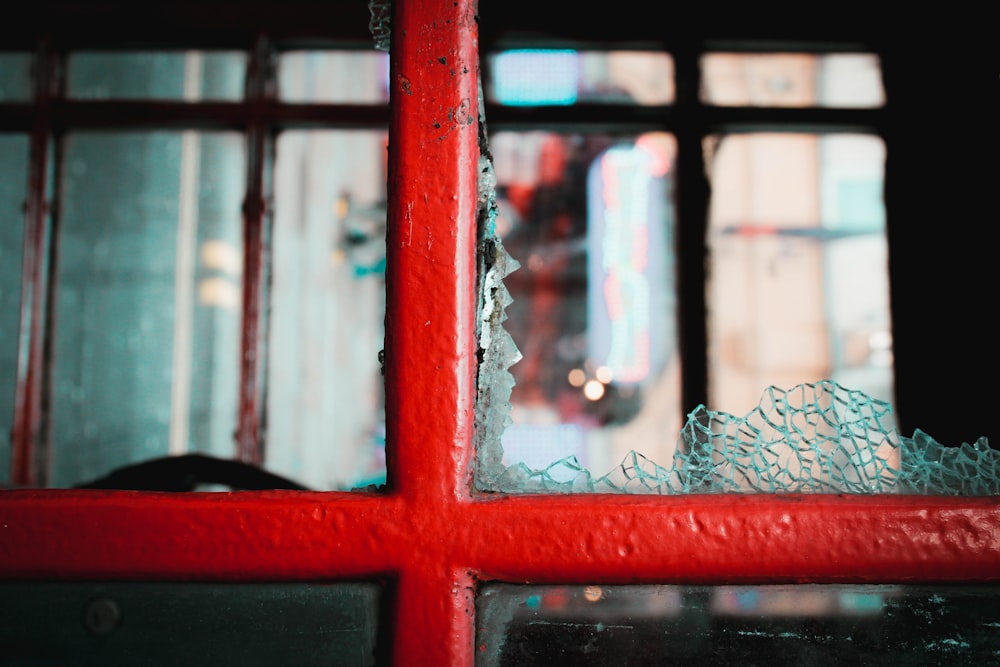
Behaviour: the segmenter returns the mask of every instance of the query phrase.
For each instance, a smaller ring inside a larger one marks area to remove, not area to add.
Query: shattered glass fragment
[[[671,467],[663,467],[633,451],[610,473],[596,479],[572,456],[535,471],[520,463],[509,467],[495,478],[495,490],[511,493],[517,492],[686,494],[691,493],[898,493],[934,495],[1000,495],[1000,452],[989,447],[986,437],[955,447],[946,447],[918,429],[911,439],[897,435],[889,404],[831,381],[801,384],[786,391],[772,386],[765,391],[759,405],[741,418],[699,406],[688,415]]]
[[[507,254],[496,231],[498,208],[496,194],[496,178],[486,132],[482,95],[482,86],[480,81],[479,128],[480,156],[479,160],[477,230],[478,250],[477,336],[479,357],[476,411],[476,486],[481,490],[499,490],[498,478],[505,474],[501,438],[504,430],[510,423],[510,397],[515,381],[508,369],[521,358],[521,354],[503,324],[512,298],[502,281],[521,265]]]
[[[904,493],[975,496],[1000,495],[1000,452],[989,447],[987,438],[981,437],[974,444],[964,443],[957,447],[946,447],[918,428],[912,438],[901,438],[901,465],[899,473],[899,490]]]
[[[380,51],[389,52],[390,48],[391,28],[391,0],[370,0],[368,4],[371,16],[369,23],[369,29],[374,41],[375,48]]]

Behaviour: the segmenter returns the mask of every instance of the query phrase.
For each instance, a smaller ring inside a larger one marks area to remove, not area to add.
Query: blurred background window
[[[722,109],[714,132],[670,110],[675,101],[673,60],[667,53],[610,51],[518,49],[488,55],[486,90],[498,106],[490,123],[500,211],[498,230],[509,252],[522,266],[505,280],[514,300],[505,325],[524,357],[512,367],[511,424],[503,436],[504,463],[540,470],[570,456],[596,477],[606,474],[633,450],[669,468],[686,415],[682,387],[685,359],[679,340],[694,328],[681,306],[678,280],[700,257],[679,252],[679,233],[704,237],[704,285],[688,284],[687,303],[698,288],[706,308],[707,406],[742,416],[757,406],[768,386],[789,389],[801,383],[830,379],[889,403],[893,401],[893,366],[883,190],[885,147],[879,136],[847,132],[847,124],[821,133],[805,131],[809,121],[782,116],[781,124],[757,113],[755,123],[727,121],[723,107],[877,107],[884,103],[878,59],[870,54],[754,53],[707,53],[699,60],[701,103]],[[711,187],[704,220],[681,217],[676,204],[698,175],[683,172],[700,164]],[[573,108],[586,102],[622,104],[599,116],[577,114]],[[642,105],[665,105],[658,117],[643,110]],[[677,136],[692,137],[684,145],[694,153],[681,154]],[[512,115],[503,107],[527,107]]]
[[[50,160],[52,204],[40,225],[52,231],[53,254],[40,287],[52,296],[34,296],[44,320],[35,333],[20,316],[26,192],[30,162],[28,135],[0,134],[0,268],[0,364],[6,381],[0,391],[5,433],[19,432],[0,447],[2,485],[68,487],[97,480],[117,469],[157,459],[193,454],[246,461],[310,489],[347,490],[385,482],[384,402],[378,355],[383,343],[388,55],[370,50],[287,51],[70,51],[58,59],[66,71],[64,91],[54,68],[43,83],[54,99],[84,100],[88,106],[69,105]],[[31,56],[5,53],[0,61],[0,100],[30,101]],[[37,425],[17,412],[17,393],[42,393],[45,409]],[[30,363],[45,365],[26,372],[31,335],[46,339],[49,352]],[[33,470],[12,469],[11,460],[31,454]],[[257,376],[243,378],[247,356],[256,359]],[[268,261],[248,274],[246,258],[260,256]],[[47,259],[48,246],[31,249]],[[239,440],[250,432],[249,450]],[[87,128],[98,115],[100,129]],[[210,481],[195,488],[220,488]],[[264,200],[263,213],[251,204]]]

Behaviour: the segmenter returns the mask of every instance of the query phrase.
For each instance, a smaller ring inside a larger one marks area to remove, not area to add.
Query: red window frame
[[[382,578],[392,581],[392,657],[396,665],[471,665],[475,658],[475,594],[479,582],[582,583],[943,583],[1000,581],[1000,498],[818,495],[701,495],[658,497],[618,495],[499,495],[474,493],[472,475],[476,360],[474,315],[478,145],[477,118],[478,31],[475,0],[397,2],[393,19],[386,353],[388,483],[387,493],[240,492],[183,494],[68,490],[12,490],[0,494],[0,580],[262,581],[305,582]]]

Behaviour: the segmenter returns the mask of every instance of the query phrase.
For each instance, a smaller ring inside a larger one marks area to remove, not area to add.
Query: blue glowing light
[[[494,57],[494,95],[499,103],[514,106],[551,105],[573,105],[577,99],[580,74],[577,53],[572,50],[552,50],[529,49],[508,51]]]

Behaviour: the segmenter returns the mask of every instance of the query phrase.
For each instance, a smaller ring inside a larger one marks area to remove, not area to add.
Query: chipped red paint
[[[85,579],[255,581],[260,580],[309,581],[399,577],[401,625],[419,625],[428,614],[433,620],[416,643],[461,631],[466,613],[466,591],[476,580],[546,583],[786,583],[807,582],[912,583],[1000,581],[1000,499],[983,497],[700,495],[664,497],[613,495],[563,495],[460,499],[409,499],[399,494],[287,492],[195,493],[190,494],[67,490],[4,491],[0,505],[0,579]]]
[[[387,236],[386,401],[395,408],[387,417],[387,442],[394,443],[388,463],[390,489],[408,504],[408,537],[420,536],[421,546],[404,547],[394,611],[394,665],[471,665],[474,639],[471,563],[454,562],[450,534],[467,534],[472,525],[461,509],[470,498],[475,379],[475,257],[478,159],[478,33],[474,0],[436,1],[394,2],[391,54],[391,92],[389,190],[391,200]]]
[[[474,662],[474,590],[479,581],[558,583],[1000,582],[1000,498],[877,496],[697,496],[654,497],[591,495],[476,496],[470,492],[474,379],[475,189],[478,153],[475,124],[477,52],[473,1],[397,3],[394,20],[388,297],[386,356],[390,491],[385,494],[265,492],[182,494],[52,490],[7,491],[0,495],[0,578],[25,580],[322,581],[377,579],[391,583],[395,665],[470,665]]]

